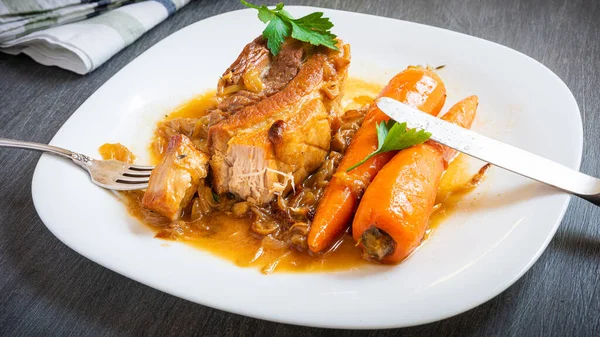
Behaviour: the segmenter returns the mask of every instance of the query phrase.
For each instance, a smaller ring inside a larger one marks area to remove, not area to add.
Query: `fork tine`
[[[149,180],[148,177],[134,177],[120,176],[115,180],[117,183],[130,184],[144,183],[148,183]]]
[[[115,190],[119,190],[123,191],[127,190],[131,190],[146,189],[149,185],[146,183],[131,184],[117,183],[118,184],[113,184],[110,188],[110,189]]]
[[[148,178],[151,174],[151,172],[149,171],[124,171],[123,173],[122,171],[122,176],[127,177],[143,177]]]
[[[134,165],[132,165],[127,169],[135,171],[151,171],[156,167],[152,166]]]

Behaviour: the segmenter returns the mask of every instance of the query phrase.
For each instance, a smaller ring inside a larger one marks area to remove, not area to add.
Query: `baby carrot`
[[[424,235],[435,202],[437,191],[442,175],[448,164],[456,155],[456,151],[432,141],[428,142],[399,151],[380,171],[364,194],[356,213],[352,226],[353,238],[360,243],[365,258],[386,263],[398,263],[407,257],[420,243]],[[469,129],[475,117],[478,102],[477,96],[471,96],[455,104],[442,119]]]
[[[308,237],[308,246],[312,252],[319,252],[332,245],[350,223],[353,214],[364,191],[380,169],[393,157],[394,152],[383,153],[373,157],[363,164],[349,172],[345,171],[363,159],[376,150],[378,144],[376,128],[376,123],[390,119],[373,104],[367,113],[363,123],[352,140],[335,174],[325,192],[317,208]],[[445,102],[446,90],[442,81],[434,71],[421,67],[410,67],[393,77],[379,95],[392,98],[433,115],[437,115]]]

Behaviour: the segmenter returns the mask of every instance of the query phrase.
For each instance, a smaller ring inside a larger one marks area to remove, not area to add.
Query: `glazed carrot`
[[[318,206],[308,237],[308,244],[311,252],[319,252],[332,245],[350,223],[352,216],[365,189],[379,171],[393,156],[394,152],[383,153],[373,157],[362,165],[347,173],[346,170],[363,159],[376,150],[378,144],[376,128],[376,123],[389,120],[389,117],[381,112],[374,103],[367,112],[364,122],[353,138],[335,174],[325,192]],[[446,90],[442,81],[434,71],[425,68],[412,66],[393,77],[378,97],[390,97],[435,116],[439,113],[445,101],[446,95]]]
[[[433,141],[428,142],[399,151],[380,171],[367,189],[357,210],[352,226],[353,237],[360,245],[363,250],[363,254],[367,259],[389,263],[398,263],[407,257],[420,243],[424,235],[435,202],[437,191],[442,175],[448,164],[456,155],[456,151]],[[477,96],[471,96],[455,104],[442,119],[465,128],[470,128],[476,113],[478,102]]]

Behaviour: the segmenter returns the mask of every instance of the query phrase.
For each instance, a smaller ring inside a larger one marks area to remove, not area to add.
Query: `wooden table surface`
[[[219,311],[174,297],[135,282],[98,265],[79,255],[56,239],[45,227],[35,212],[31,196],[31,177],[39,155],[32,152],[0,149],[0,317],[0,336],[244,336],[455,336],[599,336],[600,330],[600,209],[580,200],[573,200],[556,235],[537,263],[517,282],[497,297],[463,314],[438,322],[410,328],[378,331],[350,331],[307,328],[269,322]],[[483,38],[511,47],[536,59],[556,73],[572,90],[582,113],[584,132],[583,172],[600,177],[600,0],[547,0],[531,1],[461,0],[443,1],[425,0],[403,1],[335,0],[291,1],[287,4],[321,6],[396,18],[445,28]],[[57,68],[41,66],[25,56],[0,55],[0,137],[47,142],[76,109],[98,88],[125,65],[148,48],[179,29],[204,18],[241,8],[237,0],[205,0],[192,2],[175,15],[156,27],[91,74],[82,76]]]

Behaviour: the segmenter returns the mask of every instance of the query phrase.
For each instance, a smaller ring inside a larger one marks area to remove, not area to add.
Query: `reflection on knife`
[[[600,180],[524,150],[481,135],[473,131],[465,129],[424,113],[390,98],[384,97],[377,100],[377,106],[391,118],[399,122],[406,122],[408,127],[424,130],[432,134],[431,139],[469,155],[521,175],[563,190],[600,206]]]

